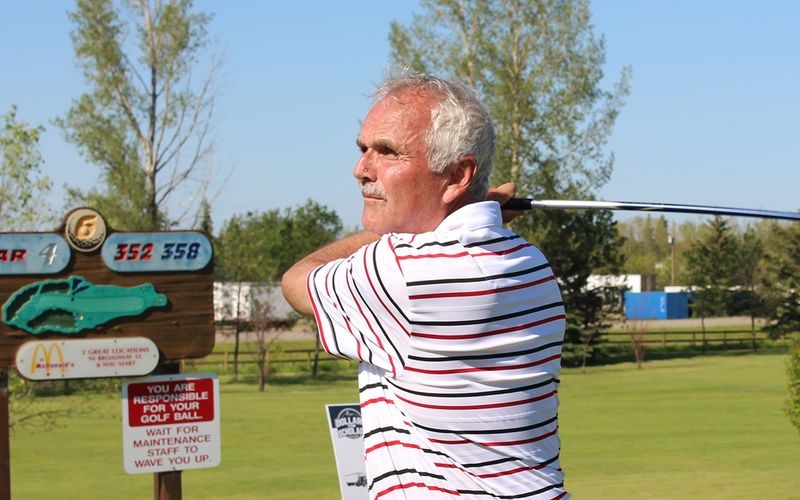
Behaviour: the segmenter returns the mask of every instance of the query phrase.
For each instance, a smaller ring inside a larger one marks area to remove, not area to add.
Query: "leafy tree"
[[[39,171],[43,161],[38,150],[39,137],[44,128],[29,126],[26,122],[17,120],[17,108],[13,105],[8,113],[2,115],[0,134],[0,231],[30,230],[49,221],[46,198],[50,190],[51,181]]]
[[[594,36],[590,22],[590,10],[587,0],[421,0],[424,14],[415,14],[409,27],[392,22],[389,38],[393,63],[418,71],[443,74],[464,82],[473,87],[486,105],[495,123],[497,143],[492,183],[515,182],[519,192],[538,198],[569,197],[589,197],[609,179],[614,158],[603,150],[628,90],[629,70],[624,69],[613,91],[601,89],[605,51],[603,39]],[[559,277],[571,284],[565,288],[565,300],[572,314],[581,314],[574,324],[598,324],[593,312],[598,309],[597,298],[584,291],[587,276],[602,267],[617,266],[619,245],[615,224],[607,213],[545,211],[515,223],[514,228],[540,247],[551,260]]]
[[[233,293],[237,294],[236,304],[241,304],[245,282],[278,283],[283,273],[300,258],[323,245],[335,241],[342,229],[341,221],[335,212],[309,199],[305,204],[285,211],[273,210],[262,213],[249,213],[231,218],[222,229],[216,241],[217,269],[220,280],[234,283]],[[260,381],[264,380],[265,374],[263,362],[268,349],[265,320],[273,316],[268,304],[255,304],[256,318],[247,318],[244,325],[238,310],[235,315],[234,330],[234,381],[237,377],[240,332],[253,326],[256,332],[257,358],[260,362]],[[256,320],[254,324],[250,324],[250,319]]]
[[[765,291],[768,295],[767,299],[772,304],[769,315],[767,329],[773,336],[784,335],[788,333],[800,331],[800,228],[797,224],[785,225],[773,224],[773,233],[766,257],[766,274],[764,278]]]
[[[739,243],[735,233],[726,218],[716,216],[705,225],[700,238],[692,242],[686,254],[690,284],[695,287],[693,311],[700,315],[702,328],[705,332],[705,317],[725,315],[732,295],[732,287],[738,285],[740,253]]]
[[[91,89],[76,100],[66,116],[56,121],[68,141],[76,145],[89,162],[100,167],[105,189],[70,190],[71,196],[100,210],[114,227],[135,230],[155,230],[173,226],[198,213],[197,207],[209,181],[203,172],[209,151],[208,136],[215,98],[213,85],[219,62],[211,59],[205,78],[198,81],[192,75],[208,43],[207,28],[211,15],[193,12],[193,0],[132,0],[119,4],[111,0],[78,0],[76,10],[68,14],[75,27],[71,35],[76,58]]]
[[[217,240],[218,271],[220,279],[231,281],[251,281],[273,283],[278,283],[283,273],[298,259],[323,245],[336,239],[342,229],[341,221],[335,212],[309,199],[305,204],[285,211],[273,210],[262,213],[250,212],[232,217],[221,230]]]

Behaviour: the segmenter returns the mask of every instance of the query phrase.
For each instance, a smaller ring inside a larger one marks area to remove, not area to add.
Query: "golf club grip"
[[[510,198],[506,203],[502,205],[502,209],[523,211],[524,210],[532,210],[531,199],[521,198]]]

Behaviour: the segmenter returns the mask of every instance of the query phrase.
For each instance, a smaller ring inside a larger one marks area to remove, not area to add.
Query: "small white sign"
[[[215,467],[221,461],[220,444],[219,384],[216,374],[175,374],[149,377],[138,381],[123,382],[122,397],[124,467],[128,474],[160,472]]]
[[[16,367],[20,374],[27,379],[36,380],[92,378],[139,376],[148,374],[154,370],[159,360],[159,351],[154,342],[145,337],[127,337],[123,338],[95,339],[40,340],[23,343],[16,352]]]
[[[339,480],[342,500],[368,500],[368,489],[363,446],[363,431],[360,407],[358,404],[330,404],[326,406]]]

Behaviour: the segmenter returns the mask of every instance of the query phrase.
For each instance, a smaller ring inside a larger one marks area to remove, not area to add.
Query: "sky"
[[[792,211],[800,209],[800,56],[800,2],[769,0],[762,2],[728,0],[596,0],[591,4],[594,34],[603,37],[606,45],[605,88],[611,88],[625,65],[632,68],[631,90],[606,149],[616,157],[612,179],[598,191],[598,199],[696,204]],[[351,170],[359,154],[355,144],[360,122],[370,106],[369,93],[385,73],[389,52],[387,37],[391,21],[409,24],[413,13],[421,13],[417,0],[246,1],[196,0],[197,8],[215,15],[209,29],[225,61],[217,80],[219,94],[214,116],[212,165],[217,172],[213,181],[213,220],[217,231],[232,215],[296,207],[310,198],[336,211],[347,229],[359,226],[361,201]],[[73,145],[66,143],[52,120],[65,115],[73,100],[88,89],[75,62],[69,36],[72,27],[66,14],[75,4],[64,0],[0,0],[0,114],[18,105],[18,119],[46,128],[40,142],[44,173],[52,179],[54,207],[62,207],[64,185],[86,188],[98,182],[99,168],[86,162]]]

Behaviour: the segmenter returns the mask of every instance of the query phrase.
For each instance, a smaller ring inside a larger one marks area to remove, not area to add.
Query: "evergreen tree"
[[[700,239],[692,242],[686,254],[690,283],[694,288],[693,312],[701,317],[703,329],[705,328],[705,317],[725,315],[733,292],[733,287],[738,285],[740,251],[738,240],[727,219],[717,215],[704,226]]]
[[[792,332],[800,332],[800,224],[782,225],[774,224],[772,231],[773,236],[770,240],[770,244],[766,253],[766,274],[764,279],[765,291],[768,300],[771,305],[769,317],[768,330],[773,336],[782,335]]]

